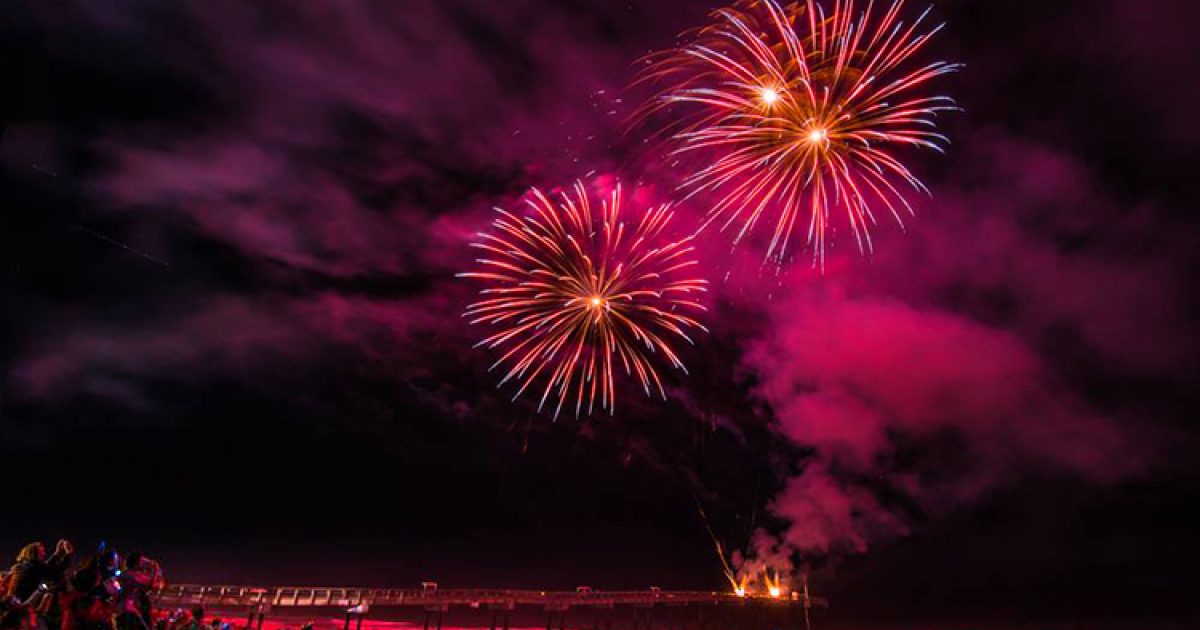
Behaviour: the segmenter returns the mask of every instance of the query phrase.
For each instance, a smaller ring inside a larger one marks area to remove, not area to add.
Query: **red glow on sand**
[[[263,630],[295,630],[306,623],[312,621],[314,630],[340,630],[345,627],[345,618],[311,618],[297,617],[293,619],[273,619],[269,618],[264,621]],[[365,619],[362,625],[362,630],[418,630],[423,628],[422,623],[410,621],[390,621]],[[477,628],[486,627],[486,624],[470,626],[464,626],[445,624],[442,630],[465,630],[469,628]],[[512,626],[510,630],[544,630],[544,626]],[[236,624],[240,621],[232,616],[228,620]],[[352,623],[351,628],[357,627]],[[243,624],[245,619],[240,619]]]

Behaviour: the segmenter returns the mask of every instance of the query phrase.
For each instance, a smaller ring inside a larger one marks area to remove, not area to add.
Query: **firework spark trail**
[[[746,592],[746,585],[747,581],[745,577],[739,578],[726,557],[724,546],[712,528],[705,511],[698,497],[693,494],[693,498],[696,504],[696,508],[702,524],[714,545],[717,556],[721,564],[723,573],[736,595],[743,596]]]
[[[635,113],[635,121],[649,123],[670,107],[685,110],[657,130],[674,141],[674,155],[705,155],[709,162],[685,178],[681,186],[690,196],[707,190],[719,195],[703,226],[724,217],[723,229],[740,222],[735,244],[749,234],[764,214],[777,213],[776,226],[765,257],[783,263],[797,219],[808,214],[807,243],[813,247],[814,263],[823,268],[830,209],[844,208],[861,253],[872,251],[869,227],[877,223],[871,204],[882,204],[903,228],[902,214],[914,212],[897,185],[902,182],[923,193],[929,191],[888,148],[906,145],[942,152],[949,139],[935,130],[937,113],[958,109],[950,97],[925,95],[921,91],[930,80],[962,66],[940,61],[907,70],[906,66],[942,27],[923,28],[928,9],[909,25],[901,19],[902,0],[879,12],[873,0],[857,12],[855,0],[835,0],[829,13],[815,0],[781,6],[774,0],[745,0],[712,14],[714,23],[687,34],[687,44],[649,56],[639,81],[660,85],[658,94]]]
[[[572,192],[563,192],[556,203],[535,187],[526,201],[531,213],[521,217],[500,208],[491,233],[482,233],[472,246],[484,252],[477,271],[458,275],[487,281],[481,300],[470,305],[464,314],[473,324],[486,323],[497,330],[476,345],[503,352],[491,369],[508,365],[500,384],[519,382],[514,400],[539,380],[545,379],[538,410],[553,396],[557,396],[556,419],[567,400],[573,400],[577,418],[585,407],[590,416],[597,403],[612,414],[615,406],[615,372],[618,367],[635,376],[648,396],[654,388],[665,398],[665,391],[652,355],[662,355],[671,366],[687,372],[671,343],[679,338],[691,343],[690,329],[707,330],[686,312],[704,310],[697,299],[707,283],[688,274],[697,264],[691,238],[667,242],[663,234],[673,216],[669,203],[648,209],[627,224],[622,217],[622,195],[619,183],[596,210],[582,182],[577,182]]]

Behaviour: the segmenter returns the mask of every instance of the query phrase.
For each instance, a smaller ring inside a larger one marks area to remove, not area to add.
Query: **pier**
[[[747,595],[713,591],[675,591],[659,589],[604,591],[583,587],[570,591],[507,589],[440,588],[434,583],[424,583],[421,589],[389,589],[338,587],[267,587],[173,584],[156,595],[158,607],[179,608],[194,606],[244,612],[247,629],[261,630],[267,615],[331,614],[344,617],[346,630],[360,629],[364,619],[408,619],[428,630],[442,630],[444,624],[510,630],[515,622],[524,628],[533,625],[551,630],[578,628],[601,630],[744,630],[805,627],[809,624],[810,609],[827,607],[826,599],[808,595],[807,588],[775,597]]]

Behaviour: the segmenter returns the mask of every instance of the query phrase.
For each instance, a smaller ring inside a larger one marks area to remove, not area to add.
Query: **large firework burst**
[[[883,206],[903,226],[902,214],[913,212],[897,184],[929,192],[890,149],[904,145],[940,150],[947,139],[935,130],[936,113],[957,108],[950,97],[924,94],[927,81],[957,69],[960,65],[940,61],[911,68],[911,60],[941,27],[923,28],[928,9],[909,25],[901,19],[903,0],[896,0],[881,11],[872,0],[860,11],[853,0],[834,0],[830,13],[814,0],[781,6],[774,0],[745,0],[713,13],[713,24],[688,33],[680,47],[651,55],[640,79],[658,84],[661,91],[640,110],[639,120],[654,120],[666,108],[679,106],[685,111],[662,129],[676,142],[676,154],[703,153],[709,161],[687,177],[682,186],[693,193],[712,190],[719,196],[704,225],[723,217],[723,228],[740,222],[736,241],[741,240],[764,214],[777,215],[767,257],[783,261],[798,217],[808,215],[807,239],[814,251],[814,261],[822,266],[831,207],[844,209],[861,252],[871,251],[870,225],[877,223],[871,206]]]
[[[464,314],[474,323],[488,324],[497,330],[477,344],[503,352],[492,368],[508,366],[500,385],[512,380],[520,383],[514,399],[536,382],[545,381],[538,408],[556,396],[555,418],[568,400],[574,402],[576,417],[585,408],[590,415],[596,404],[612,413],[615,400],[614,372],[619,368],[636,377],[648,396],[653,388],[665,397],[664,386],[655,368],[656,356],[687,372],[671,344],[680,338],[690,343],[689,329],[705,329],[688,313],[703,309],[696,299],[707,283],[688,274],[696,264],[690,238],[667,242],[663,234],[673,215],[669,203],[643,211],[628,223],[623,220],[621,186],[616,184],[597,210],[582,182],[577,182],[572,192],[563,191],[555,202],[535,188],[526,200],[531,212],[521,217],[501,209],[490,233],[482,233],[472,246],[484,251],[478,270],[458,275],[488,281],[481,300],[470,305]]]

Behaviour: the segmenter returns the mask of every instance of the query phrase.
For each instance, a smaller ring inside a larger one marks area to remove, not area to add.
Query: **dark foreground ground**
[[[1065,618],[1060,619],[1006,618],[1001,620],[973,619],[934,621],[882,621],[853,619],[853,611],[812,611],[811,630],[1196,630],[1200,625],[1191,620],[1167,621],[1117,620],[1093,621]],[[735,614],[726,616],[711,614],[704,627],[708,630],[802,630],[805,624],[798,610],[773,615]],[[315,630],[342,630],[346,620],[335,610],[318,610],[306,615],[293,612],[273,615],[265,621],[263,630],[295,630],[307,622],[313,622]],[[362,630],[422,630],[424,625],[423,611],[381,611],[363,622]],[[456,608],[443,617],[443,630],[490,628],[491,612]],[[653,624],[647,627],[644,616],[638,619],[636,627],[640,630],[699,630],[697,618],[677,612],[673,615],[665,609],[657,611]],[[546,615],[543,611],[517,611],[511,619],[510,630],[546,630]],[[567,630],[603,630],[603,619],[587,611],[571,611],[567,618]],[[635,630],[632,610],[614,614],[613,630]],[[245,623],[243,610],[209,611],[234,623]],[[429,630],[436,628],[436,616],[431,614]],[[556,614],[553,623],[556,630],[561,620]],[[995,617],[1008,617],[999,611]]]

